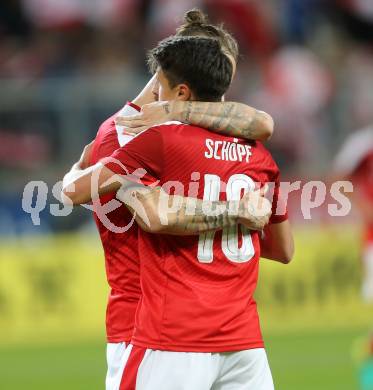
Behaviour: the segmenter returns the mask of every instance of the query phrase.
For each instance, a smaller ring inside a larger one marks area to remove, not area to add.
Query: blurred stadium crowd
[[[0,121],[0,234],[8,235],[35,232],[29,216],[20,207],[23,188],[29,180],[43,180],[51,187],[79,154],[83,146],[93,138],[100,123],[138,93],[149,77],[145,63],[145,52],[159,40],[173,33],[185,11],[196,6],[207,12],[213,22],[221,21],[238,39],[242,51],[237,74],[227,99],[241,101],[269,112],[275,119],[276,133],[269,145],[286,178],[325,178],[328,174],[335,154],[346,135],[373,122],[373,1],[367,0],[90,0],[2,0],[0,7]],[[74,218],[52,218],[45,212],[39,232],[72,228],[81,225],[88,216],[78,212]]]

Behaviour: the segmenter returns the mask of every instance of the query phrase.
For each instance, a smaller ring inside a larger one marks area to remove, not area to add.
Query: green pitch
[[[351,349],[355,339],[365,334],[361,331],[352,329],[348,331],[329,331],[307,332],[282,335],[269,334],[265,337],[270,361],[272,368],[277,390],[357,390],[358,386],[355,379],[356,374],[351,357]],[[97,342],[78,344],[68,344],[38,347],[14,347],[0,348],[0,388],[4,390],[42,390],[46,389],[61,390],[104,390],[105,360],[105,346]]]

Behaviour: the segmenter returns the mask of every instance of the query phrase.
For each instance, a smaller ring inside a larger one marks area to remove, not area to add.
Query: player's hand
[[[91,152],[94,140],[84,147],[83,151],[80,158],[78,162],[78,164],[81,169],[85,169],[90,166],[90,162]]]
[[[272,205],[270,201],[265,197],[268,187],[265,187],[259,190],[247,193],[240,201],[239,209],[238,222],[242,224],[251,230],[262,230],[268,224],[272,211]]]
[[[126,134],[131,134],[135,135],[153,126],[161,124],[171,120],[173,120],[172,113],[173,106],[173,102],[165,101],[158,101],[152,103],[146,104],[143,106],[140,113],[135,115],[127,116],[118,116],[115,121],[116,125],[124,126]]]

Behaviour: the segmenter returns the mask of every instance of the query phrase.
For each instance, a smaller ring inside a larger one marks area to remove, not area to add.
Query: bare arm
[[[287,264],[292,260],[294,253],[294,242],[289,221],[287,220],[281,223],[271,224],[267,225],[264,230],[264,236],[261,240],[261,257],[272,260]]]
[[[160,187],[156,189],[141,191],[136,191],[136,197],[140,202],[151,222],[150,226],[144,223],[142,219],[136,220],[142,229],[148,231],[155,233],[178,235],[195,235],[205,231],[218,230],[241,223],[251,230],[262,230],[268,222],[271,212],[271,204],[262,195],[259,191],[246,194],[240,201],[210,201],[176,195],[171,196],[165,193]],[[134,215],[136,210],[132,210],[130,206],[129,208]]]
[[[136,115],[125,117],[116,117],[117,124],[127,127],[129,132],[136,134],[152,126],[172,120],[175,120],[203,127],[218,133],[229,135],[236,137],[263,141],[269,139],[273,132],[274,123],[272,117],[266,113],[241,103],[231,102],[208,102],[186,101],[162,101],[144,105],[141,112]]]
[[[264,141],[272,137],[274,124],[271,116],[264,112],[244,104],[235,102],[214,102],[176,101],[172,107],[173,116],[177,120],[199,126],[224,134],[247,139]]]
[[[82,167],[78,161],[72,167],[69,172],[66,173],[63,179],[62,190],[62,200],[66,203],[77,205],[88,203],[102,195],[119,190],[123,182],[120,176],[115,174],[100,163],[94,165],[86,168]]]
[[[126,189],[122,191],[121,199],[135,216],[136,222],[145,230],[155,233],[185,235],[198,234],[204,231],[221,229],[239,223],[243,224],[252,230],[261,230],[268,221],[271,211],[271,204],[260,195],[259,191],[248,194],[239,202],[233,202],[207,201],[174,195],[169,197],[161,188],[152,189],[145,187],[133,188],[133,182],[113,172],[100,163],[84,169],[83,157],[84,151],[81,158],[63,178],[62,200],[66,203],[77,205],[86,203],[104,194],[118,191],[123,185]]]

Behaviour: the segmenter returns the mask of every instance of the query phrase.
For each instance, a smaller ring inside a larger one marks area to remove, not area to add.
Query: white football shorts
[[[210,353],[176,352],[153,350],[130,345],[125,350],[125,365],[119,387],[110,388],[110,390],[273,390],[274,387],[266,353],[263,348],[223,353]]]

